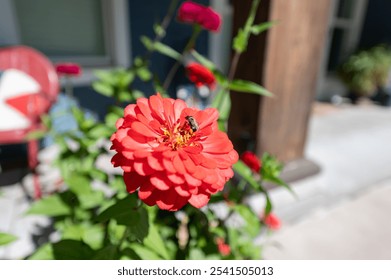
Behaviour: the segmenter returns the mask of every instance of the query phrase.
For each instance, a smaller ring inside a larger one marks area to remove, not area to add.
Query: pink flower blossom
[[[184,23],[197,24],[201,25],[205,29],[212,31],[218,31],[221,25],[221,18],[219,14],[209,7],[207,7],[191,1],[185,1],[180,7],[178,13],[178,20]]]
[[[56,65],[56,70],[59,75],[65,75],[78,76],[82,73],[81,69],[80,65],[79,65],[75,63],[60,63]]]

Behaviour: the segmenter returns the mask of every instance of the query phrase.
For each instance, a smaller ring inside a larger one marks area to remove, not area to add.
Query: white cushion
[[[0,131],[22,129],[28,128],[31,122],[26,116],[11,106],[6,103],[6,99],[21,96],[27,94],[39,94],[41,88],[37,81],[33,78],[27,74],[19,70],[15,69],[10,69],[1,73],[0,80]]]

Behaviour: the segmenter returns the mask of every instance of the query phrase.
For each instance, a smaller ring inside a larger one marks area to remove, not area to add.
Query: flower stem
[[[162,30],[162,32],[157,32],[152,42],[152,45],[161,41],[165,36],[166,30],[168,27],[172,19],[179,0],[172,0],[170,3],[167,13],[164,17],[160,24],[160,26]],[[148,50],[146,54],[144,56],[144,61],[150,60],[149,59],[153,51],[152,50]]]
[[[182,53],[180,58],[179,58],[170,70],[163,84],[163,89],[167,90],[171,83],[176,73],[180,66],[183,62],[184,55],[194,47],[197,38],[202,30],[201,26],[197,24],[193,25],[193,32]]]
[[[126,239],[129,233],[129,227],[126,227],[122,236],[116,247],[117,251],[117,254],[119,254],[122,245]]]
[[[248,41],[251,34],[251,28],[253,25],[258,7],[260,3],[260,0],[253,0],[249,15],[245,24],[243,32],[244,32],[245,36],[244,40]],[[244,50],[235,50],[235,52],[232,59],[228,76],[228,81],[231,82],[234,78],[239,60],[240,57]]]

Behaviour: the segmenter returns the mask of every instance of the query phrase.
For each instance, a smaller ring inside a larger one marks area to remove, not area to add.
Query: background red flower
[[[189,63],[186,67],[186,73],[190,81],[191,81],[198,87],[205,85],[211,88],[214,88],[216,80],[212,72],[207,68],[200,64],[196,63]]]
[[[81,73],[81,66],[75,63],[60,63],[56,65],[56,70],[59,75],[68,75],[79,76]]]
[[[281,222],[277,216],[272,213],[270,213],[264,217],[263,220],[266,226],[271,229],[273,230],[277,230],[280,229],[281,225]]]
[[[230,255],[231,251],[231,249],[229,245],[225,243],[224,239],[222,238],[217,238],[216,242],[218,250],[222,256],[226,256]]]
[[[217,120],[218,116],[217,110],[213,108],[202,110],[187,107],[185,101],[163,98],[158,94],[148,98],[139,98],[136,104],[129,105],[125,108],[124,117],[117,121],[117,131],[111,136],[112,148],[117,152],[112,159],[113,165],[121,167],[124,171],[124,180],[129,194],[137,191],[140,199],[150,206],[155,205],[162,209],[176,211],[188,203],[197,208],[205,206],[208,202],[211,195],[223,189],[225,184],[233,175],[232,165],[238,160],[238,155],[226,134],[218,130]],[[197,125],[196,129],[188,122],[187,116],[192,116]]]
[[[221,23],[221,18],[219,14],[209,7],[206,7],[197,3],[190,1],[185,1],[180,7],[178,11],[178,20],[185,23],[195,24],[199,24],[205,29],[212,31],[218,31],[220,27]]]
[[[260,169],[261,169],[262,163],[260,159],[253,153],[249,151],[245,151],[247,152],[242,153],[241,157],[240,157],[243,162],[254,171],[254,172],[259,173]]]

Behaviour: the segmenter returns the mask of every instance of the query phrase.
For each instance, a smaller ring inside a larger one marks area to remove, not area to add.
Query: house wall
[[[132,59],[138,56],[145,54],[146,51],[144,45],[140,42],[140,37],[144,35],[150,38],[154,37],[153,25],[161,22],[167,11],[170,1],[138,0],[129,0],[128,5],[129,9],[129,13],[131,40],[131,55]],[[81,106],[94,112],[102,119],[106,112],[107,107],[113,104],[113,100],[96,93],[91,86],[76,87],[75,94]],[[174,18],[168,28],[166,37],[161,41],[180,52],[184,47],[191,35],[192,29],[191,25],[184,24],[177,22]],[[158,53],[154,53],[151,57],[151,71],[157,74],[160,80],[164,81],[165,75],[169,72],[175,61]],[[208,52],[208,32],[203,31],[197,41],[196,48],[199,53],[206,55]],[[178,71],[169,89],[173,97],[175,90],[178,85],[189,82],[184,74],[183,66]],[[154,89],[151,83],[145,83],[137,79],[132,86],[137,89],[143,91],[146,95],[150,95],[154,93]],[[209,0],[198,0],[197,3],[208,5]]]
[[[387,0],[369,0],[368,3],[367,11],[359,45],[359,48],[369,48],[377,44],[384,43],[391,45],[391,18],[390,14],[391,8],[391,1]]]

